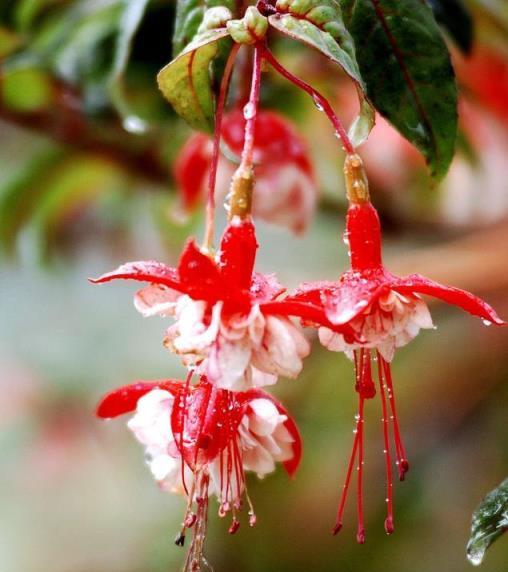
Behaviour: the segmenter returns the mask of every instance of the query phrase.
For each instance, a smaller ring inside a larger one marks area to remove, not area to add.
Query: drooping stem
[[[225,107],[229,84],[234,64],[240,45],[234,43],[226,62],[221,82],[216,111],[213,142],[213,150],[208,181],[205,234],[203,244],[203,249],[209,252],[212,247],[214,236],[215,206],[215,191],[218,165],[220,153],[220,143],[223,112]]]
[[[244,141],[240,164],[232,179],[229,210],[229,220],[236,216],[244,218],[251,213],[252,195],[254,183],[253,160],[255,137],[255,132],[259,100],[261,79],[261,65],[262,61],[261,48],[261,44],[256,44],[254,48],[253,61],[252,78],[249,99],[244,108],[244,115],[246,119]]]
[[[385,390],[385,382],[383,368],[381,361],[383,357],[377,351],[378,367],[378,372],[379,384],[382,408],[382,423],[384,443],[384,452],[386,472],[386,490],[387,516],[385,522],[385,530],[387,534],[391,534],[394,530],[393,507],[393,483],[391,459],[389,440],[389,436],[388,413]]]
[[[269,49],[264,44],[262,47],[262,57],[280,74],[292,83],[310,95],[318,107],[325,113],[332,124],[338,137],[339,137],[346,152],[349,154],[355,153],[355,149],[344,128],[340,120],[337,116],[327,99],[321,93],[299,78],[295,76],[281,64],[277,60]]]
[[[382,364],[387,390],[391,413],[390,417],[392,421],[393,425],[396,455],[399,475],[399,480],[402,481],[405,479],[405,475],[409,469],[409,465],[400,432],[393,388],[393,383],[391,375],[390,364],[380,356],[380,363]]]

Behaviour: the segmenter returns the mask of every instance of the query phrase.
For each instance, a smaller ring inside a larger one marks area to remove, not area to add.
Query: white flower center
[[[349,323],[354,331],[358,341],[354,343],[347,343],[342,335],[323,327],[319,329],[319,336],[321,343],[331,351],[343,351],[352,359],[354,350],[361,348],[374,348],[378,350],[387,362],[391,362],[396,348],[404,346],[417,336],[420,329],[434,328],[428,308],[424,301],[416,295],[406,296],[391,290],[383,295]]]

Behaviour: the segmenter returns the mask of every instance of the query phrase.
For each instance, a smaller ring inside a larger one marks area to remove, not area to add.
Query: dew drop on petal
[[[484,319],[482,320],[484,325],[487,326],[491,326],[492,324],[492,322],[488,320]]]

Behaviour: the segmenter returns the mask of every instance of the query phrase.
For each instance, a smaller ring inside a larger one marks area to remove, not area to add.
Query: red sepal
[[[182,387],[182,382],[175,380],[162,380],[158,381],[141,381],[118,388],[110,392],[103,397],[99,403],[96,410],[96,416],[101,418],[108,419],[117,417],[135,410],[139,399],[152,390],[158,388],[165,390],[175,395]]]
[[[409,293],[417,293],[432,296],[452,305],[458,306],[464,310],[489,322],[499,325],[504,325],[507,323],[502,320],[491,306],[478,297],[466,291],[453,287],[443,285],[416,274],[403,278],[397,279],[396,283],[389,285],[392,289],[402,294]]]
[[[89,279],[89,281],[95,284],[105,283],[117,279],[133,280],[138,281],[164,285],[175,290],[181,291],[182,287],[180,283],[177,270],[155,261],[137,261],[126,263],[120,266],[115,270],[94,279]]]
[[[184,291],[194,299],[214,302],[221,298],[223,294],[223,284],[219,270],[214,260],[202,252],[198,247],[192,238],[187,243],[180,258],[178,266],[178,272]]]

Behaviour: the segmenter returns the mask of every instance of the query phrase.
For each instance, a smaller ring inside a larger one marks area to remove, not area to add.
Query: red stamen
[[[409,465],[400,432],[397,414],[391,374],[390,365],[382,356],[378,356],[382,365],[387,388],[388,395],[391,411],[391,418],[393,425],[394,436],[396,452],[397,463],[399,475],[399,480],[402,481],[405,479],[405,475],[409,469]]]
[[[335,536],[341,529],[343,525],[343,516],[348,492],[353,468],[359,441],[360,431],[359,433],[360,418],[360,411],[356,417],[355,436],[346,475],[345,483],[344,483],[340,501],[337,512],[336,523],[332,531]],[[355,353],[355,359],[356,357],[356,351]]]
[[[180,437],[181,466],[181,474],[182,484],[186,495],[189,497],[189,492],[186,484],[185,475],[185,464],[183,452],[184,448],[183,445],[185,429],[187,414],[188,414],[187,403],[187,397],[189,393],[190,383],[192,379],[194,373],[192,369],[188,373],[186,379],[184,393],[184,397],[183,410],[184,419],[182,425],[182,429]],[[193,499],[190,499],[191,504]]]
[[[384,451],[386,471],[386,490],[387,516],[385,520],[385,530],[387,534],[391,534],[394,530],[393,509],[393,484],[389,436],[388,414],[385,391],[385,383],[383,373],[383,369],[381,361],[382,357],[379,352],[377,352],[378,364],[378,371],[379,383],[382,407],[382,422],[384,442]]]
[[[365,530],[364,525],[363,502],[363,453],[364,417],[364,397],[360,393],[359,402],[358,438],[358,464],[357,468],[358,474],[357,504],[358,518],[357,542],[361,544],[365,543]]]

